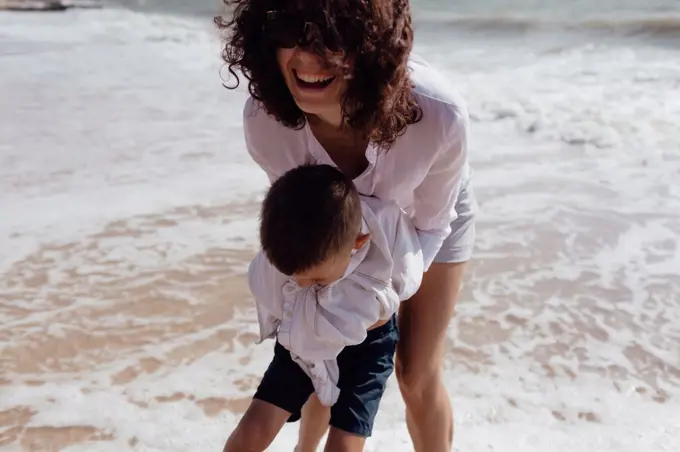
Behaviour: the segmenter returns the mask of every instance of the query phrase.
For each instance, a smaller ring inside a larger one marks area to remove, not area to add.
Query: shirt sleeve
[[[365,339],[368,328],[380,319],[380,309],[374,293],[350,278],[345,278],[337,283],[333,289],[330,297],[320,296],[316,308],[316,317],[312,325],[316,336],[321,339],[344,346],[360,344]]]
[[[249,97],[244,105],[243,114],[243,125],[246,147],[253,161],[266,173],[270,183],[276,180],[282,174],[281,170],[277,166],[275,160],[268,156],[267,149],[271,147],[271,143],[267,143],[270,135],[264,126],[266,118],[261,117],[266,114],[251,96]]]
[[[312,290],[304,291],[296,295],[292,307],[292,317],[288,317],[284,314],[285,296],[283,291],[288,278],[277,270],[266,257],[261,250],[250,264],[248,275],[249,288],[255,299],[260,331],[260,342],[275,335],[279,325],[285,323],[290,330],[291,350],[305,360],[317,360],[334,359],[345,346],[359,344],[365,340],[368,328],[380,319],[378,302],[370,303],[371,292],[350,279],[343,279],[327,292],[319,293]],[[347,302],[360,299],[361,302]]]
[[[424,262],[422,248],[420,241],[420,237],[417,233],[410,218],[409,218],[399,210],[397,214],[395,234],[392,249],[393,266],[392,271],[392,285],[398,296],[399,301],[405,301],[412,297],[419,289],[424,271]]]
[[[260,341],[273,337],[280,322],[283,316],[283,295],[281,289],[286,280],[284,275],[280,274],[269,262],[261,250],[253,260],[249,266],[248,273],[248,284],[255,301],[260,332]]]
[[[335,359],[345,346],[361,344],[367,336],[367,329],[379,319],[378,301],[371,300],[371,294],[362,287],[358,287],[350,280],[341,280],[331,289],[309,290],[299,294],[295,302],[293,317],[290,321],[290,350],[302,359],[308,361]]]
[[[467,163],[467,141],[469,129],[469,116],[467,110],[463,108],[453,110],[455,114],[448,127],[448,132],[425,178],[414,192],[414,220],[423,254],[424,266],[425,271],[429,268],[444,241],[452,231],[450,225],[457,217],[455,206],[463,176]]]

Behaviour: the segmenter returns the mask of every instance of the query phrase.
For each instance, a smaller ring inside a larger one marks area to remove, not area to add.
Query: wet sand
[[[232,325],[235,313],[250,310],[252,301],[243,272],[255,251],[247,249],[213,248],[169,265],[162,265],[174,244],[164,242],[149,247],[145,239],[184,222],[202,218],[220,217],[224,220],[239,215],[256,216],[258,205],[252,204],[211,207],[194,207],[112,223],[100,231],[75,242],[46,245],[10,267],[3,275],[0,308],[3,323],[0,330],[2,376],[0,382],[5,394],[23,387],[29,388],[69,381],[79,381],[83,395],[97,390],[102,381],[90,380],[97,373],[106,372],[110,385],[119,387],[124,395],[126,386],[145,375],[168,372],[191,363],[211,353],[230,353],[237,343],[250,347],[256,336]],[[58,451],[73,444],[112,440],[116,434],[91,425],[31,426],[36,407],[18,405],[0,411],[0,446],[18,445],[26,451]],[[175,392],[148,398],[127,397],[128,402],[143,408],[153,401],[162,404],[188,400],[212,418],[226,410],[241,414],[249,402],[248,398],[203,397],[193,393]],[[129,438],[129,445],[134,447],[135,438]],[[141,254],[148,265],[140,265]],[[242,382],[249,390],[250,382]]]

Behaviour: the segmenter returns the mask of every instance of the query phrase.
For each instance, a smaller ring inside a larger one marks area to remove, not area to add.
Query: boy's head
[[[288,171],[271,185],[262,204],[260,228],[260,237],[263,250],[268,259],[280,272],[294,277],[301,286],[309,286],[313,284],[327,285],[341,278],[349,265],[352,250],[361,248],[368,238],[368,234],[361,234],[362,214],[359,196],[352,180],[335,167],[329,165],[307,164]]]

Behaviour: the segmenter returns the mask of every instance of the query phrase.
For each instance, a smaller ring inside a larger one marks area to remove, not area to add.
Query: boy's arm
[[[365,340],[367,330],[381,318],[382,311],[380,298],[384,297],[382,288],[377,285],[367,284],[366,280],[355,275],[350,276],[338,282],[332,289],[329,296],[320,294],[316,309],[316,316],[312,324],[315,330],[315,335],[329,342],[341,344],[342,346],[357,345]]]
[[[361,344],[365,339],[369,328],[381,317],[381,304],[377,297],[377,290],[372,290],[362,278],[354,280],[349,277],[331,286],[319,290],[309,289],[299,292],[292,310],[292,318],[285,319],[285,328],[291,351],[306,361],[322,361],[335,359],[345,346]]]
[[[376,295],[370,291],[363,285],[351,279],[339,281],[330,291],[323,289],[316,293],[311,290],[299,298],[294,309],[294,337],[300,341],[298,346],[317,355],[316,359],[333,359],[345,346],[360,344],[365,338],[367,329],[380,318],[379,304],[375,302]],[[271,264],[261,250],[250,264],[248,274],[249,287],[255,299],[262,340],[272,336],[283,318],[284,295],[282,288],[289,279]],[[312,359],[306,352],[305,359]]]
[[[331,291],[331,297],[324,297],[323,290],[319,295],[318,303],[306,307],[306,317],[313,320],[304,323],[314,329],[311,332],[318,341],[339,347],[338,352],[345,346],[358,344],[364,341],[369,328],[396,310],[399,303],[413,296],[421,284],[424,271],[424,259],[417,231],[411,219],[400,209],[395,206],[381,211],[379,220],[386,235],[390,255],[391,273],[380,275],[355,273],[338,282]],[[389,281],[381,282],[382,277]]]
[[[282,286],[286,281],[286,277],[275,269],[268,261],[261,250],[249,265],[248,274],[248,281],[250,290],[255,300],[260,332],[260,342],[275,335],[278,326],[282,318],[283,302]]]
[[[310,292],[304,298],[302,306],[296,308],[296,313],[300,314],[295,324],[295,340],[291,345],[303,354],[305,360],[324,360],[335,359],[345,346],[360,344],[365,340],[368,328],[378,320],[380,316],[379,303],[375,301],[373,294],[358,286],[352,281],[345,279],[334,286],[330,292],[321,291],[315,295]]]

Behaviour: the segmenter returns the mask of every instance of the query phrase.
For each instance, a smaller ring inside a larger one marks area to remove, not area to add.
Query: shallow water
[[[4,451],[167,451],[218,450],[246,405],[271,354],[270,345],[254,346],[256,320],[242,273],[255,247],[258,202],[267,180],[245,153],[240,126],[245,91],[228,92],[219,84],[219,47],[208,22],[111,10],[46,14],[0,14],[0,449]],[[471,147],[474,181],[481,207],[476,253],[449,336],[445,379],[456,406],[457,449],[468,451],[667,451],[680,449],[680,171],[680,98],[680,51],[651,42],[622,42],[468,36],[463,47],[423,29],[416,50],[447,73],[468,100],[474,121]],[[410,450],[397,385],[392,378],[368,450]],[[271,450],[292,450],[295,429],[288,425]]]

